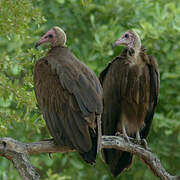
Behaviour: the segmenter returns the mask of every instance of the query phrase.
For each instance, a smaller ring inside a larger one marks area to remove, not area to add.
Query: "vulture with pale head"
[[[46,123],[48,129],[56,144],[67,146],[72,149],[76,149],[87,163],[94,163],[95,161],[101,133],[98,134],[98,125],[100,125],[100,119],[103,107],[102,106],[102,88],[100,83],[94,72],[91,71],[86,65],[79,61],[71,51],[65,46],[66,42],[66,34],[60,27],[53,27],[36,43],[36,47],[44,43],[51,43],[51,48],[45,56],[36,61],[34,71],[34,85],[36,97]]]
[[[145,49],[141,45],[141,41],[139,36],[134,30],[130,30],[123,34],[123,35],[120,39],[115,42],[113,46],[122,45],[126,46],[121,55],[115,58],[105,69],[100,75],[100,79],[103,89],[104,94],[103,97],[104,109],[102,117],[103,135],[114,135],[118,132],[124,135],[125,139],[129,141],[128,137],[135,137],[138,139],[145,139],[149,132],[151,125],[154,113],[157,103],[160,83],[159,76],[158,66],[156,61],[151,55],[147,55]],[[117,150],[113,149],[103,149],[103,156],[105,161],[110,167],[111,173],[115,176],[119,175],[123,170],[129,168],[132,162],[132,154],[130,153]]]

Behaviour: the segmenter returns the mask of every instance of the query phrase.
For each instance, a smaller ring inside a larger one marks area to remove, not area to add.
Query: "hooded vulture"
[[[86,65],[79,61],[71,51],[65,46],[66,40],[66,34],[60,27],[53,27],[36,43],[36,47],[44,43],[51,43],[51,48],[45,56],[36,61],[34,71],[34,84],[35,92],[38,104],[43,114],[48,129],[56,144],[68,146],[69,148],[77,150],[85,161],[89,163],[94,163],[95,161],[98,147],[98,138],[100,138],[101,133],[98,134],[98,126],[100,123],[100,119],[103,107],[102,106],[102,87],[97,77]]]
[[[102,117],[103,133],[105,135],[114,135],[118,132],[124,135],[125,139],[129,141],[128,136],[132,137],[136,137],[138,139],[142,139],[146,138],[149,132],[158,98],[159,88],[160,84],[158,66],[156,61],[151,55],[147,55],[145,49],[141,46],[141,42],[140,38],[137,33],[132,30],[128,30],[119,40],[117,40],[113,46],[120,45],[125,45],[126,47],[120,56],[116,57],[105,69],[100,75],[100,79],[103,89],[103,97],[104,109]],[[123,170],[129,168],[132,162],[132,154],[130,153],[117,150],[113,149],[103,149],[103,156],[105,161],[110,167],[111,173],[115,176],[119,175]]]

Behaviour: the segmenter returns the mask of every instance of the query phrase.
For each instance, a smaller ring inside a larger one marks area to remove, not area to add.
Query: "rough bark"
[[[3,156],[12,162],[19,173],[23,180],[39,180],[40,178],[39,174],[37,173],[35,169],[31,164],[29,159],[29,155],[34,154],[44,153],[67,152],[71,152],[76,151],[65,146],[61,146],[54,144],[53,140],[51,139],[43,141],[32,143],[23,143],[8,137],[4,137],[6,138],[0,138],[0,156]],[[163,180],[180,180],[180,177],[171,175],[163,168],[159,159],[152,153],[150,149],[141,145],[141,142],[138,142],[132,139],[128,142],[123,137],[119,136],[102,136],[101,143],[102,148],[113,148],[121,150],[130,152],[139,157],[150,169],[154,174],[156,176]]]

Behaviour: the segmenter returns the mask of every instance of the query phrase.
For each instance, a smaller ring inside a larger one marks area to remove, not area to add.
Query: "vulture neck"
[[[61,45],[57,45],[55,46],[51,46],[51,47],[49,51],[50,52],[52,52],[57,51],[57,52],[62,50],[69,49],[65,46]]]
[[[130,59],[132,59],[132,61],[136,64],[141,64],[141,56],[140,58],[141,45],[139,44],[135,44],[135,47],[132,49],[130,49],[128,54],[130,55]]]
[[[57,44],[53,46],[52,44],[51,49],[60,48],[66,48],[66,46],[65,45]]]
[[[49,56],[56,54],[57,55],[62,53],[63,52],[69,51],[68,50],[68,48],[64,46],[58,45],[60,46],[51,46],[51,47],[48,52],[47,54],[48,56],[51,55]]]

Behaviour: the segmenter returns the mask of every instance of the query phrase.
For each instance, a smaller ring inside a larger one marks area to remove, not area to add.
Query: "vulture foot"
[[[124,134],[120,132],[116,132],[115,135],[115,136],[119,136],[125,139],[125,141],[130,142],[130,140],[131,138],[126,135],[128,134]]]
[[[52,153],[49,153],[49,158],[52,159]]]
[[[117,132],[116,131],[115,136],[118,136],[123,137],[123,134],[121,132]]]
[[[126,141],[129,143],[130,143],[130,138],[126,135],[123,136],[125,140]]]
[[[141,144],[146,150],[151,151],[151,150],[148,146],[146,139],[142,139],[141,142]]]
[[[124,135],[124,139],[129,143],[130,142],[130,138],[128,136]]]

